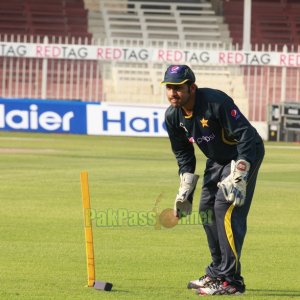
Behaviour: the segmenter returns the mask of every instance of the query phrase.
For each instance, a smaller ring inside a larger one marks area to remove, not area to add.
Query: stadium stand
[[[87,30],[87,10],[85,10],[83,0],[12,0],[8,1],[0,1],[0,34],[9,34],[9,33],[18,35],[23,34],[39,36],[49,35],[52,36],[87,37],[91,38],[92,36]]]
[[[222,21],[222,17],[217,16],[212,8],[210,1],[195,2],[191,1],[172,1],[172,3],[167,1],[137,1],[130,0],[126,1],[118,0],[113,1],[103,0],[85,0],[85,6],[89,11],[89,31],[93,33],[94,37],[101,37],[112,38],[116,37],[123,38],[153,39],[182,40],[197,40],[210,41],[221,40],[228,43],[228,30]]]
[[[100,1],[98,0],[84,0],[85,9],[87,9],[88,13],[88,31],[92,34],[94,38],[101,38],[101,39],[105,38],[105,33],[104,22],[102,16],[100,12]]]
[[[100,1],[100,7],[106,28],[106,34],[110,37],[131,37],[147,39],[192,40],[222,40],[225,33],[221,33],[221,25],[218,18],[215,14],[212,8],[211,3],[207,2],[191,3],[186,2],[176,3],[169,3],[164,1],[160,2],[138,1],[129,1],[127,7],[120,8],[122,2]]]
[[[297,0],[252,0],[252,20],[251,43],[260,45],[265,44],[277,45],[279,51],[284,45],[291,46],[300,44],[300,2]],[[223,4],[224,18],[228,25],[233,42],[242,45],[243,25],[243,0],[225,0]]]
[[[27,22],[26,16],[24,14],[24,8],[23,1],[21,0],[14,0],[10,1],[1,1],[0,4],[0,33],[4,33],[9,34],[11,33],[26,34],[27,32],[26,24]]]
[[[12,0],[11,4],[3,4],[3,10],[10,11],[13,17],[9,19],[9,13],[6,24],[12,26],[11,32],[19,33],[18,28],[24,29],[21,33],[31,35],[30,41],[44,42],[41,37],[46,35],[51,36],[50,42],[62,43],[67,41],[60,36],[78,36],[91,37],[90,31],[95,38],[105,39],[111,45],[152,46],[179,48],[219,48],[230,43],[228,28],[223,22],[223,18],[215,14],[211,2],[207,0],[197,1],[146,1],[118,0],[114,1],[100,0],[43,0]],[[61,61],[49,60],[47,94],[56,99],[59,94],[61,98],[71,97],[66,91],[72,91],[74,86],[80,85],[80,91],[89,89],[78,79],[86,78],[93,68],[95,70],[91,73],[97,74],[98,78],[105,78],[104,85],[105,89],[97,100],[120,102],[157,103],[165,103],[165,97],[159,83],[166,65],[160,64],[103,63],[101,69],[95,62],[93,67],[86,62],[86,71],[75,69],[72,61]],[[229,92],[235,91],[233,82],[236,75],[231,76],[228,68],[220,68],[211,66],[209,71],[204,71],[208,68],[195,67],[197,76],[203,85],[219,87]],[[36,91],[41,84],[42,61],[38,60],[30,64],[25,64],[26,77],[25,82],[34,86],[32,91],[28,88],[29,95],[40,96]],[[16,88],[10,88],[14,82],[24,81],[23,63],[19,62],[22,67],[15,66],[13,75],[2,80],[2,85],[7,89],[16,91]],[[12,24],[15,19],[20,21],[19,27],[14,28]],[[8,65],[17,64],[13,62],[6,62],[6,70],[10,69]],[[98,84],[100,93],[102,84],[101,80]],[[91,98],[80,96],[84,101]],[[99,71],[104,72],[103,76],[99,75]],[[21,94],[27,94],[24,88]],[[7,33],[4,27],[1,32]],[[6,82],[12,78],[13,82]]]
[[[48,43],[97,44],[121,47],[142,47],[182,49],[215,49],[230,50],[241,49],[242,37],[243,0],[113,0],[11,0],[0,2],[0,37],[2,41],[7,41],[5,34],[15,34],[11,40],[44,43],[43,36],[49,36]],[[75,99],[94,101],[149,103],[157,103],[166,104],[164,89],[159,84],[168,63],[140,63],[80,61],[48,59],[47,97],[57,99]],[[281,81],[284,74],[281,69],[272,67],[264,70],[258,67],[201,66],[196,63],[190,63],[191,67],[195,70],[199,86],[205,86],[224,90],[236,100],[245,114],[250,114],[251,119],[263,119],[268,102],[276,103],[282,99]],[[299,0],[252,0],[253,7],[252,14],[252,42],[258,44],[252,50],[281,50],[286,43],[290,48],[300,43],[300,18]],[[19,96],[40,97],[39,90],[42,83],[43,59],[16,59],[0,57],[0,91],[2,96]],[[287,80],[294,82],[285,94],[291,99],[299,94],[296,90],[299,85],[299,72],[296,67],[286,70]],[[260,46],[268,43],[273,46]]]

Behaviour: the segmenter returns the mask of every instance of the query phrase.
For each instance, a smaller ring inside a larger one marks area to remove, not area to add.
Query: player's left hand
[[[231,203],[235,206],[241,206],[244,204],[246,196],[247,179],[250,167],[250,163],[246,161],[241,159],[241,160],[231,162],[231,172],[229,176],[228,176],[222,181],[218,183],[218,187],[221,188],[226,200]]]

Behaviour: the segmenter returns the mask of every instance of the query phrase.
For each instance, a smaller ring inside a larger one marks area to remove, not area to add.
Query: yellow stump
[[[88,173],[84,171],[80,172],[81,188],[83,205],[84,223],[85,234],[86,250],[87,263],[88,283],[88,287],[93,287],[95,283],[95,267],[94,254],[93,237],[91,217],[90,212],[91,214],[90,198],[88,180]]]

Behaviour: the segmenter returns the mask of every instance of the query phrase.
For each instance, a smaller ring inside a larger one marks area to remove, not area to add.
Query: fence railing
[[[187,63],[195,70],[198,86],[205,86],[222,89],[237,101],[244,101],[245,112],[252,121],[266,121],[267,105],[283,102],[300,102],[300,46],[279,52],[275,47],[268,46],[262,47],[254,46],[252,51],[246,52],[240,50],[237,46],[213,42],[184,42],[157,40],[118,39],[102,40],[48,37],[44,38],[32,36],[7,36],[0,36],[0,97],[16,98],[66,99],[96,102],[103,101],[113,102],[156,103],[165,103],[164,91],[159,84],[166,66],[172,63]]]

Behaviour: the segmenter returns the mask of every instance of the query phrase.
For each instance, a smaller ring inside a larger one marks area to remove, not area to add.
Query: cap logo
[[[171,74],[176,73],[177,73],[177,71],[181,68],[178,66],[173,66],[170,71],[170,73],[173,73]]]

